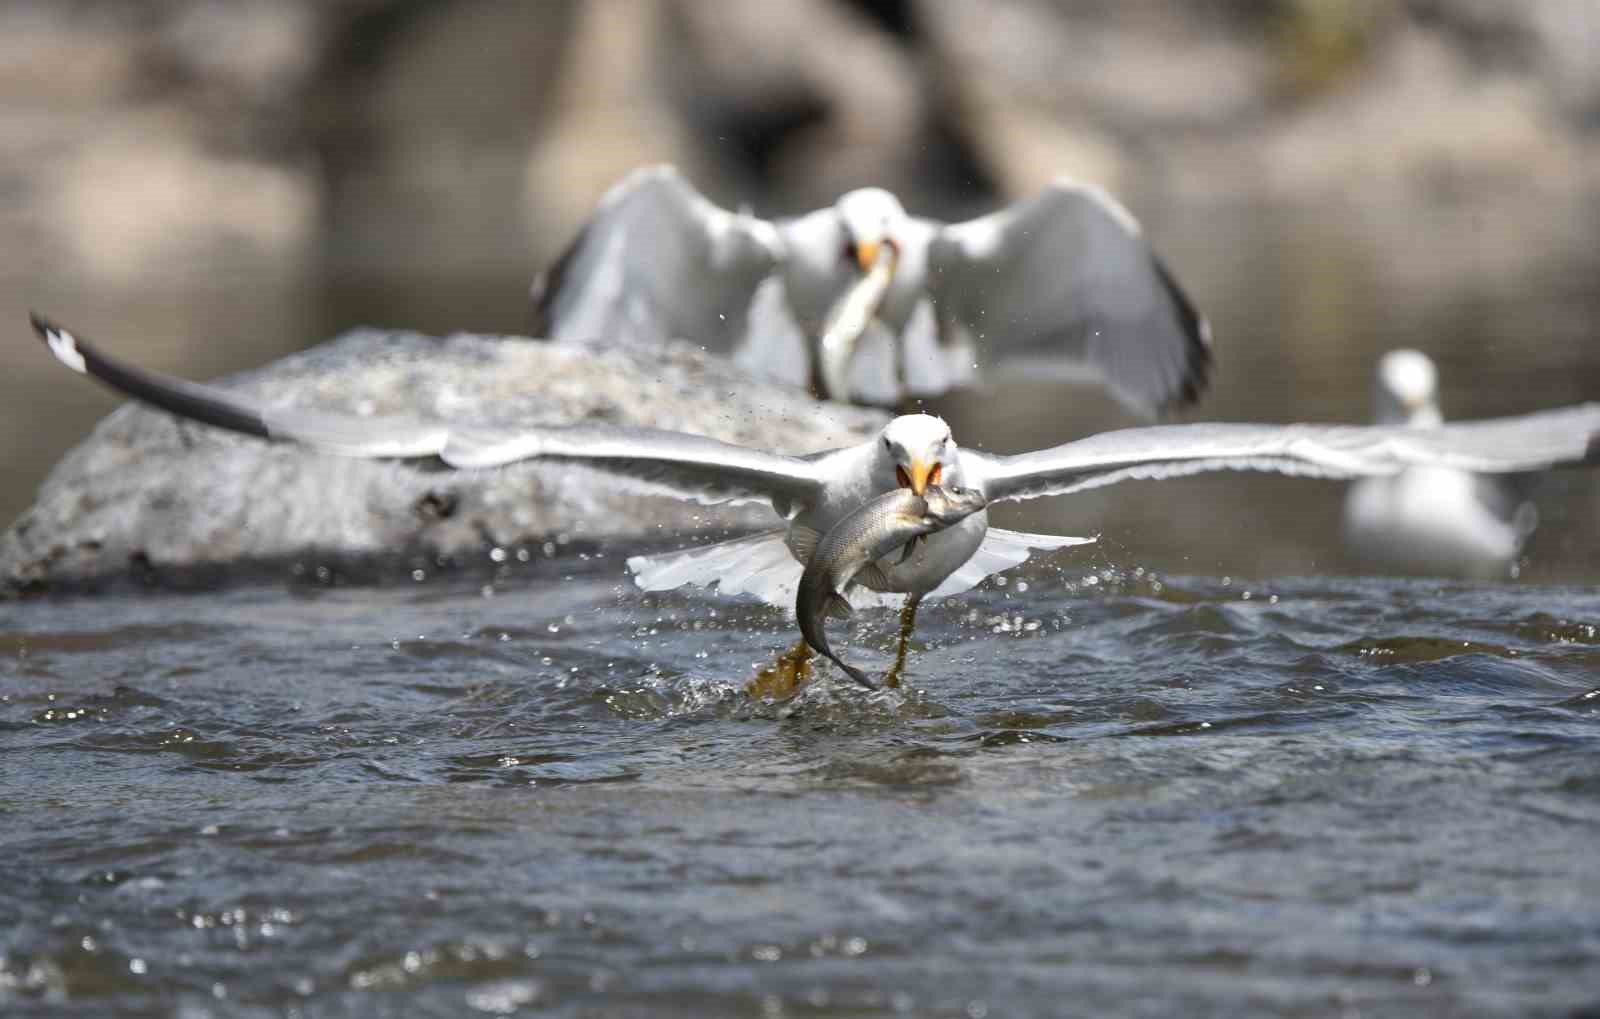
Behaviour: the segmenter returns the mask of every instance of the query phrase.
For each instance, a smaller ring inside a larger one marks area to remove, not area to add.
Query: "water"
[[[0,604],[0,1014],[737,1016],[1290,1015],[1571,1015],[1600,1005],[1600,732],[1600,546],[1600,472],[1554,474],[1536,493],[1542,522],[1517,586],[1340,577],[1337,485],[1243,474],[1133,485],[995,509],[1000,526],[1104,536],[1101,543],[923,613],[909,692],[867,695],[832,672],[791,703],[752,701],[741,687],[796,635],[780,612],[693,595],[642,596],[621,586],[621,546],[402,585],[324,588],[280,575],[195,596],[127,589],[102,598]],[[1592,200],[1567,208],[1452,206],[1439,210],[1138,209],[1217,328],[1218,378],[1198,417],[1246,420],[1364,420],[1374,359],[1390,346],[1418,345],[1437,358],[1450,416],[1512,413],[1597,397],[1600,308]],[[24,330],[34,305],[142,363],[199,378],[253,366],[357,324],[516,331],[532,260],[462,279],[438,272],[435,245],[419,244],[411,275],[372,276],[241,262],[175,268],[165,285],[116,290],[80,272],[0,269],[0,317],[14,325],[0,415],[0,521],[20,511],[47,467],[116,401],[51,363]],[[939,402],[964,444],[1015,451],[1131,422],[1100,393],[1010,381]],[[893,613],[864,612],[854,636],[829,625],[848,660],[879,670],[887,663]]]
[[[1591,589],[1318,578],[1257,582],[1151,574],[1093,552],[1066,552],[986,589],[923,610],[910,690],[867,694],[831,670],[787,704],[749,699],[741,685],[794,635],[780,611],[693,594],[643,596],[620,585],[620,549],[405,585],[361,588],[266,582],[220,593],[23,602],[0,606],[0,916],[0,1011],[28,1014],[733,1016],[1294,1015],[1568,1014],[1600,1003],[1600,691],[1600,596]],[[832,627],[850,661],[886,665],[895,616],[884,609]]]

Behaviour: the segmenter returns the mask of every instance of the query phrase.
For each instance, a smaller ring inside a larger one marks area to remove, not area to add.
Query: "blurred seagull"
[[[971,380],[977,362],[1006,362],[1031,373],[1101,380],[1126,406],[1144,415],[1194,402],[1207,383],[1211,361],[1209,327],[1143,238],[1138,222],[1101,190],[1062,179],[1033,198],[969,222],[950,224],[908,215],[894,195],[877,187],[850,191],[826,209],[774,222],[722,209],[700,194],[670,165],[638,170],[610,190],[569,248],[531,287],[533,336],[576,341],[609,340],[651,345],[679,338],[728,355],[762,376],[803,386],[826,398],[893,405],[907,395],[933,395]],[[854,318],[853,328],[829,333],[830,319]],[[854,302],[857,316],[838,314]]]
[[[1487,578],[1512,576],[1519,553],[1538,522],[1534,505],[1521,499],[1507,479],[1483,477],[1452,466],[1418,465],[1387,477],[1369,478],[1350,487],[1343,512],[1346,544],[1362,561],[1404,573]],[[1399,349],[1385,354],[1378,364],[1375,393],[1377,423],[1417,429],[1433,429],[1444,422],[1437,401],[1437,370],[1432,360],[1417,350]]]
[[[805,456],[781,455],[686,433],[638,428],[577,425],[495,430],[458,422],[344,415],[262,405],[232,392],[156,374],[109,358],[71,333],[34,315],[33,326],[59,362],[144,402],[194,420],[264,438],[301,443],[326,452],[355,457],[436,459],[453,468],[488,468],[524,460],[578,464],[645,483],[702,504],[756,502],[769,504],[784,526],[762,534],[673,554],[628,560],[639,587],[649,590],[718,583],[725,593],[748,591],[778,605],[791,603],[802,568],[796,534],[825,533],[866,501],[901,486],[921,495],[930,484],[976,488],[992,502],[1064,495],[1128,480],[1168,478],[1214,470],[1259,470],[1326,478],[1389,477],[1418,466],[1480,472],[1525,471],[1600,460],[1600,403],[1528,415],[1434,427],[1222,424],[1187,424],[1124,429],[1018,455],[997,455],[958,447],[946,422],[920,413],[893,418],[871,441]],[[966,591],[987,576],[1026,561],[1030,550],[1079,545],[1084,539],[1012,532],[990,527],[984,510],[923,540],[908,560],[895,553],[879,561],[874,590],[906,595],[897,660],[902,662],[920,601]],[[779,662],[797,680],[810,654],[803,644]]]

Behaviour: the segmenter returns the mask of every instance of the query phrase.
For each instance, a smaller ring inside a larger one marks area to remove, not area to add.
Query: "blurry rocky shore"
[[[320,581],[416,576],[463,564],[511,570],[557,545],[618,537],[647,545],[732,528],[742,532],[778,523],[766,506],[705,507],[577,467],[534,463],[480,471],[448,471],[436,464],[348,459],[230,434],[130,404],[111,415],[53,469],[32,506],[0,536],[0,594],[90,586],[129,577],[166,586],[206,583],[258,566],[280,577],[287,565]],[[861,441],[886,418],[880,412],[812,400],[805,392],[748,381],[733,365],[680,343],[650,354],[462,334],[445,339],[365,328],[223,383],[270,406],[359,415],[421,416],[507,430],[534,424],[606,423],[689,431],[749,446],[799,453]]]
[[[0,165],[0,224],[38,259],[71,257],[111,281],[126,281],[207,250],[249,248],[281,257],[372,267],[425,250],[435,273],[514,261],[534,268],[559,248],[604,188],[641,162],[675,161],[713,198],[770,213],[814,207],[863,182],[891,187],[914,209],[952,215],[1029,193],[1062,171],[1096,181],[1140,206],[1236,199],[1454,201],[1486,192],[1558,192],[1594,188],[1600,175],[1600,6],[1589,0],[1086,0],[1054,3],[1043,0],[759,0],[548,0],[513,5],[441,0],[74,0],[0,5],[0,134],[10,158]]]

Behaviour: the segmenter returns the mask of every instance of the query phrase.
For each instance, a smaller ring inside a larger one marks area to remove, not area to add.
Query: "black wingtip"
[[[1177,390],[1161,409],[1167,411],[1188,407],[1197,403],[1209,387],[1214,366],[1214,354],[1210,326],[1160,258],[1152,255],[1154,268],[1178,315],[1179,321],[1187,342],[1184,376]]]
[[[104,354],[75,334],[34,311],[30,311],[30,323],[56,359],[74,372],[91,377],[128,397],[180,416],[229,430],[269,439],[273,437],[258,409],[242,399],[179,379],[142,369]]]
[[[568,277],[578,254],[590,237],[591,227],[586,223],[563,252],[537,276],[531,286],[527,322],[529,337],[536,339],[554,339],[555,319],[554,306],[561,292],[570,282]]]
[[[30,309],[29,314],[29,322],[41,341],[48,342],[48,333],[52,331],[59,331],[59,327],[37,311]]]

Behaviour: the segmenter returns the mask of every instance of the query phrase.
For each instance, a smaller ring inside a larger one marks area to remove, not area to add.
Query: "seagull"
[[[429,460],[457,469],[491,468],[523,460],[580,464],[705,504],[752,502],[770,505],[781,527],[731,542],[627,561],[638,585],[647,591],[716,583],[724,593],[747,591],[775,604],[791,602],[803,566],[797,536],[826,532],[865,502],[900,486],[919,494],[936,484],[978,489],[991,503],[1071,494],[1124,481],[1157,480],[1216,470],[1257,470],[1331,479],[1390,477],[1420,466],[1491,474],[1600,462],[1600,402],[1508,418],[1415,428],[1404,425],[1196,424],[1146,426],[1108,432],[1040,450],[1004,456],[959,446],[945,421],[923,413],[894,417],[868,442],[801,456],[783,455],[677,431],[598,425],[543,426],[501,430],[460,422],[392,416],[361,417],[262,404],[227,390],[153,373],[112,358],[69,331],[34,314],[33,327],[59,362],[144,403],[212,426],[345,456]],[[905,596],[896,664],[902,665],[921,601],[964,592],[990,575],[1026,561],[1030,552],[1081,544],[1085,539],[1007,531],[990,526],[986,510],[925,538],[907,560],[897,552],[878,562],[877,591]],[[810,652],[798,649],[778,667],[797,678]]]
[[[1506,479],[1485,477],[1453,467],[1418,465],[1390,476],[1365,479],[1350,487],[1344,505],[1344,532],[1347,545],[1362,561],[1408,573],[1489,578],[1511,576],[1522,547],[1538,522],[1536,507],[1522,499]],[[1431,358],[1416,350],[1397,348],[1379,360],[1375,387],[1376,420],[1380,424],[1419,429],[1435,428],[1444,422],[1437,400],[1437,370]]]
[[[1003,362],[1019,371],[1101,381],[1124,405],[1144,416],[1195,402],[1208,382],[1211,362],[1210,328],[1144,238],[1134,216],[1103,191],[1062,177],[1036,196],[980,218],[952,225],[908,214],[894,195],[878,187],[850,191],[828,208],[773,222],[715,206],[670,165],[639,169],[611,189],[569,247],[531,286],[532,335],[581,343],[601,339],[653,346],[670,339],[685,339],[733,358],[761,376],[810,388],[827,399],[894,405],[907,396],[934,395],[973,380],[976,362]],[[818,342],[832,310],[886,261],[889,279],[861,330],[829,352]]]

